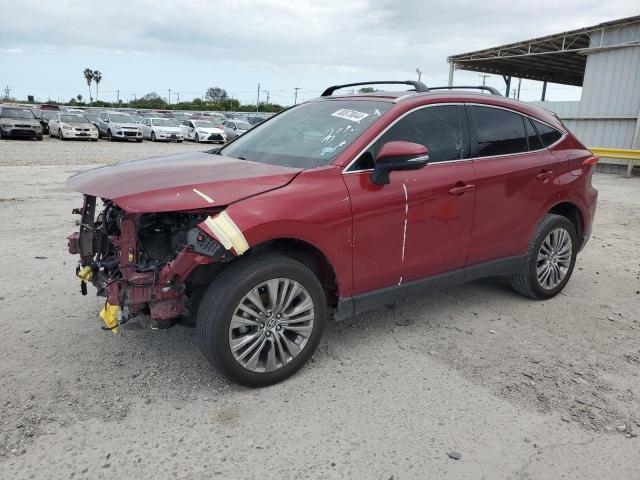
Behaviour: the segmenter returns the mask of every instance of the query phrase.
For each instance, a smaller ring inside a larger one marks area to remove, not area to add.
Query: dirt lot
[[[75,259],[66,253],[66,235],[74,229],[71,209],[79,204],[79,195],[64,188],[63,181],[82,164],[110,162],[206,147],[185,143],[181,145],[45,142],[0,142],[0,257],[3,261],[0,276],[0,408],[0,478],[179,478],[184,479],[237,478],[477,479],[640,478],[640,305],[640,180],[599,174],[593,181],[601,192],[594,236],[579,257],[574,276],[562,295],[542,303],[518,297],[499,279],[484,280],[386,308],[329,327],[312,362],[285,383],[254,391],[228,384],[212,371],[198,350],[193,329],[149,330],[135,323],[118,336],[100,330],[96,296],[81,297],[74,275]],[[462,455],[458,461],[448,457],[454,450]]]

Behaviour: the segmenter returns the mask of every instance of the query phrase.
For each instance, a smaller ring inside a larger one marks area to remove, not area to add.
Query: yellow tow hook
[[[94,273],[92,267],[86,266],[77,270],[76,275],[80,279],[81,283],[81,291],[82,295],[87,295],[86,283],[91,281],[93,277]]]
[[[114,334],[118,332],[118,324],[120,309],[120,305],[112,305],[105,301],[105,305],[99,314],[103,321],[106,326],[102,328],[112,331]]]

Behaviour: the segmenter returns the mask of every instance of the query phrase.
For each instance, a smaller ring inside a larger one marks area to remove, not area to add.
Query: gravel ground
[[[562,294],[546,302],[534,302],[513,294],[501,279],[484,280],[375,311],[341,323],[331,323],[312,362],[284,383],[256,391],[228,384],[212,371],[199,351],[193,329],[150,330],[134,323],[117,336],[99,329],[98,302],[92,292],[84,298],[74,277],[75,259],[66,253],[66,235],[74,229],[71,209],[79,204],[79,194],[67,191],[62,182],[82,164],[108,162],[207,147],[201,145],[80,143],[46,140],[42,142],[0,142],[0,220],[5,227],[0,234],[0,350],[3,360],[0,364],[0,478],[258,478],[457,479],[640,478],[640,321],[640,180],[599,174],[593,179],[601,194],[593,237],[579,257],[574,276]]]

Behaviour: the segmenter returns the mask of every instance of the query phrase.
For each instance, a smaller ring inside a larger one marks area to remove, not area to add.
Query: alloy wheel
[[[540,247],[537,258],[537,265],[536,269],[538,281],[541,287],[547,290],[551,290],[557,287],[564,279],[570,267],[572,258],[572,242],[571,237],[568,231],[560,227],[552,230],[545,238]]]
[[[235,309],[229,327],[229,346],[236,361],[247,370],[261,373],[274,371],[285,366],[300,354],[305,347],[313,331],[315,317],[313,300],[308,290],[295,280],[284,278],[275,278],[262,283],[251,290],[245,295]]]

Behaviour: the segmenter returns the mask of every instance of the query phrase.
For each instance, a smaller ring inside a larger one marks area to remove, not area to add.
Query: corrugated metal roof
[[[590,50],[617,48],[640,45],[640,37],[626,38],[622,41],[615,35],[602,35],[605,30],[619,29],[634,24],[640,24],[640,16],[635,16],[574,30],[467,53],[450,56],[447,61],[454,64],[454,68],[549,82],[571,85],[582,86],[586,67],[586,53]],[[592,45],[592,35],[597,33],[599,41],[598,45]]]

